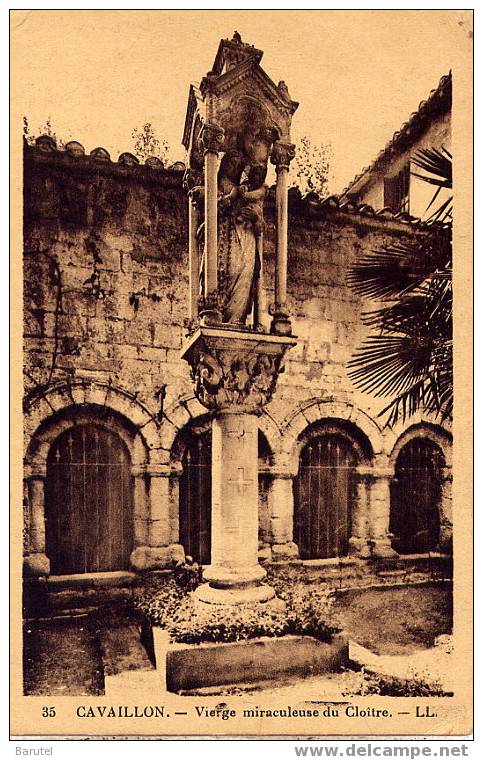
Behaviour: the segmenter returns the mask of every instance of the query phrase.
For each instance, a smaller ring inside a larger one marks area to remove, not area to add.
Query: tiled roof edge
[[[451,110],[452,90],[452,75],[451,71],[446,75],[442,76],[436,89],[432,90],[426,100],[421,101],[418,108],[392,137],[373,162],[362,170],[341,193],[341,197],[345,196],[360,179],[366,174],[370,176],[385,160],[407,148],[407,142],[416,131],[422,129],[430,120],[432,116],[443,114]]]
[[[117,161],[112,161],[110,154],[105,148],[99,147],[95,148],[86,154],[84,146],[79,142],[72,140],[66,143],[63,150],[58,148],[55,139],[48,135],[42,135],[37,137],[33,145],[25,143],[25,150],[27,154],[32,154],[61,157],[71,159],[73,163],[77,161],[84,163],[88,161],[94,164],[108,164],[134,168],[145,166],[156,171],[164,170],[169,171],[184,172],[186,167],[184,162],[178,161],[166,166],[163,161],[155,156],[151,156],[146,159],[143,166],[135,155],[129,152],[122,152],[118,157]]]

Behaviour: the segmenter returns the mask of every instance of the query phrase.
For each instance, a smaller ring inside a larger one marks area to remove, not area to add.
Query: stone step
[[[153,666],[141,641],[140,626],[134,622],[121,623],[110,627],[103,625],[99,628],[98,636],[105,676],[114,676],[126,671],[145,670],[154,670]]]

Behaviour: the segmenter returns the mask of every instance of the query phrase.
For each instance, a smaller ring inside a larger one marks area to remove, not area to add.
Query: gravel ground
[[[149,670],[153,668],[140,641],[138,625],[126,610],[107,609],[101,613],[78,617],[71,617],[27,622],[24,628],[24,693],[30,695],[74,696],[87,695],[102,695],[105,691],[105,677],[124,671]]]
[[[337,597],[336,606],[342,622],[351,639],[378,654],[391,655],[407,655],[419,649],[432,647],[436,638],[441,635],[452,633],[452,586],[448,584],[421,586],[403,586],[399,588],[386,588],[348,591]]]
[[[24,694],[31,695],[72,696],[85,695],[99,695],[104,693],[104,679],[101,659],[97,639],[86,617],[29,622],[25,625],[24,634]]]

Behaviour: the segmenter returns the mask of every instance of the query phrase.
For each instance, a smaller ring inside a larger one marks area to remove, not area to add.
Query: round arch
[[[93,425],[99,430],[115,434],[129,452],[129,471],[132,478],[132,509],[134,517],[133,538],[135,548],[146,543],[149,520],[150,504],[148,492],[147,473],[150,468],[158,466],[160,448],[156,422],[152,414],[133,395],[111,385],[83,380],[69,384],[58,384],[30,402],[25,413],[25,438],[26,524],[28,536],[26,543],[25,573],[32,575],[49,575],[50,563],[46,553],[46,528],[45,515],[46,481],[49,452],[55,441],[70,429],[78,429],[82,426]]]
[[[133,464],[140,464],[149,461],[155,461],[159,447],[159,433],[155,416],[132,394],[122,389],[95,381],[81,380],[70,383],[59,384],[45,391],[43,395],[33,399],[28,405],[24,413],[26,438],[25,445],[25,459],[27,464],[44,466],[51,441],[67,425],[74,415],[89,416],[89,408],[101,420],[109,417],[111,424],[118,427],[120,436],[128,439],[127,443],[132,455]]]
[[[414,439],[419,438],[430,440],[440,448],[444,457],[446,466],[450,468],[452,461],[452,437],[450,432],[443,427],[427,422],[419,422],[412,425],[399,435],[393,446],[389,456],[389,462],[391,466],[395,465],[398,456],[402,448],[409,442]]]
[[[314,434],[317,428],[331,427],[338,426],[342,434],[351,438],[355,446],[359,449],[362,462],[369,462],[384,450],[384,442],[382,432],[376,423],[366,414],[353,405],[340,402],[313,400],[307,404],[298,408],[287,418],[282,426],[283,439],[280,454],[283,463],[288,466],[293,474],[297,472],[300,453],[305,441],[305,436]]]

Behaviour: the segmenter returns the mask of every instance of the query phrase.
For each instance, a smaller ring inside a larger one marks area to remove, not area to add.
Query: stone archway
[[[173,545],[162,485],[165,469],[157,419],[136,397],[124,390],[86,379],[55,386],[30,402],[25,415],[26,449],[25,457],[26,533],[24,569],[27,575],[50,575],[50,562],[46,552],[45,507],[45,485],[49,452],[55,440],[67,430],[77,425],[100,425],[118,437],[129,453],[130,469],[133,485],[133,550],[130,557],[130,564],[133,569],[146,569],[167,566],[173,557],[181,557],[180,546]]]
[[[365,461],[365,452],[353,431],[338,420],[324,421],[309,426],[302,435],[298,471],[294,481],[294,539],[299,548],[300,556],[304,559],[320,559],[342,557],[348,555],[353,523],[356,519],[357,503],[357,466]]]
[[[52,575],[61,575],[128,570],[130,555],[133,549],[133,476],[129,449],[120,436],[103,420],[80,422],[71,414],[72,426],[60,433],[52,444],[47,459],[45,487],[46,554],[50,561]]]

